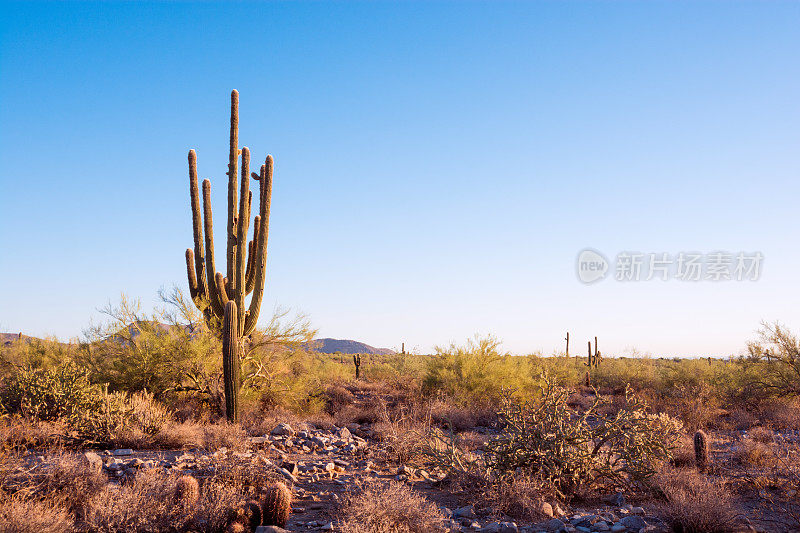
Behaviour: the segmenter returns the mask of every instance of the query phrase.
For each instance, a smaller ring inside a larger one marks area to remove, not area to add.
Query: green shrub
[[[598,414],[598,407],[603,400],[599,396],[591,407],[578,414],[567,408],[569,390],[557,385],[552,378],[545,376],[541,399],[534,403],[513,399],[508,393],[503,396],[500,412],[501,422],[504,426],[500,434],[486,445],[487,465],[501,476],[512,476],[522,474],[551,483],[562,497],[569,498],[575,494],[599,490],[622,489],[644,482],[656,473],[661,463],[671,456],[671,443],[677,439],[681,424],[665,414],[651,415],[646,412],[646,405],[626,389],[626,405],[614,415],[602,416]]]
[[[88,372],[72,363],[68,362],[52,369],[34,368],[30,367],[18,369],[10,378],[0,393],[0,401],[8,412],[17,412],[34,419],[46,421],[70,418],[95,406],[100,394],[98,388],[90,383]]]
[[[423,382],[423,390],[429,393],[441,392],[456,402],[464,404],[482,405],[488,403],[495,405],[500,401],[501,387],[508,387],[521,392],[531,391],[535,383],[528,371],[528,359],[524,357],[515,357],[499,351],[500,341],[491,335],[487,337],[471,339],[463,346],[452,344],[447,348],[436,347],[436,353],[429,362]]]

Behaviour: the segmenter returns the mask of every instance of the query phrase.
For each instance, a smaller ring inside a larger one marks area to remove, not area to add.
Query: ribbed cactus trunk
[[[353,358],[355,369],[355,378],[358,379],[360,378],[360,373],[361,359],[360,354],[355,354],[354,353]]]
[[[241,342],[238,336],[238,313],[236,303],[229,300],[225,307],[225,311],[222,330],[223,371],[226,417],[231,423],[237,423],[239,418],[239,391],[241,383]]]
[[[268,155],[258,174],[250,173],[250,153],[248,147],[238,148],[238,92],[234,90],[231,94],[230,144],[228,168],[228,207],[226,231],[226,276],[216,271],[214,250],[213,227],[209,179],[202,182],[202,215],[198,186],[197,159],[194,149],[188,154],[194,249],[186,249],[186,265],[191,297],[197,307],[202,311],[208,326],[223,340],[223,371],[225,390],[226,416],[234,423],[238,418],[238,397],[241,380],[241,358],[244,347],[244,339],[251,334],[257,323],[263,296],[272,183],[273,159]],[[253,220],[252,240],[247,240],[249,230],[253,195],[249,187],[251,177],[259,182],[258,213]],[[246,296],[252,293],[250,304],[246,304]],[[241,171],[239,174],[239,155],[241,155]]]
[[[708,440],[707,435],[702,430],[698,430],[694,436],[694,444],[695,460],[696,466],[699,472],[703,473],[707,472],[709,463]]]

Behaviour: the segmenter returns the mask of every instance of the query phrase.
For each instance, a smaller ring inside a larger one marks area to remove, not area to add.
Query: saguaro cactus
[[[565,339],[566,341],[566,348],[565,355],[568,359],[569,355],[569,332],[567,332],[566,335]]]
[[[209,179],[202,182],[203,197],[202,210],[198,191],[197,158],[194,150],[190,150],[188,155],[194,250],[186,249],[186,264],[191,297],[195,304],[203,313],[208,326],[223,340],[223,364],[227,418],[232,422],[238,421],[238,394],[240,382],[240,361],[244,338],[251,334],[256,325],[263,296],[268,235],[273,166],[273,158],[268,155],[258,174],[250,173],[250,155],[248,147],[238,148],[238,92],[234,90],[231,95],[230,146],[228,169],[228,213],[226,229],[227,244],[226,255],[226,277],[216,270],[214,253],[213,228]],[[251,213],[252,193],[249,187],[251,177],[259,181],[258,213],[253,220],[253,240],[247,241]],[[237,185],[239,154],[241,158],[240,191]],[[248,308],[244,298],[253,293]]]
[[[360,374],[361,358],[360,354],[354,354],[353,356],[353,360],[355,367],[355,378],[358,379],[360,378]]]
[[[592,353],[592,348],[591,341],[587,341],[588,349],[588,359],[586,365],[591,368],[595,368],[599,366],[602,356],[600,352],[597,348],[597,337],[594,337],[595,343],[594,353]]]

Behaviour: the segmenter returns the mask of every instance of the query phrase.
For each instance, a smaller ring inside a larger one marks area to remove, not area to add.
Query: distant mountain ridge
[[[386,348],[376,348],[358,341],[344,339],[323,338],[316,339],[307,344],[307,348],[320,353],[332,354],[338,352],[348,354],[369,354],[388,355],[397,353],[394,350]]]
[[[316,352],[328,354],[340,353],[349,354],[366,354],[389,355],[397,353],[393,350],[388,348],[377,348],[361,342],[353,340],[345,339],[322,338],[316,339],[304,345],[305,348]],[[24,340],[30,342],[38,338],[16,333],[6,333],[0,332],[0,345],[8,346],[19,340]],[[154,323],[155,329],[163,330],[165,333],[170,331],[176,326],[171,326],[166,324]],[[133,323],[128,326],[132,338],[136,338],[140,333],[138,329]]]

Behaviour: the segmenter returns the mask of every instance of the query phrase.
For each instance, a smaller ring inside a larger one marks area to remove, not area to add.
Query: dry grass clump
[[[369,480],[358,485],[357,490],[346,497],[340,509],[340,530],[344,533],[429,533],[445,531],[443,524],[445,518],[436,505],[417,493],[407,486],[394,481],[383,482],[378,480]]]
[[[198,477],[207,477],[217,483],[223,484],[244,495],[257,495],[275,482],[283,479],[281,475],[272,468],[265,468],[264,462],[253,462],[247,459],[242,459],[230,455],[218,458],[211,464],[197,472]]]
[[[355,398],[352,392],[340,384],[332,384],[325,392],[325,411],[333,416],[347,406],[353,404]]]
[[[66,454],[51,457],[31,468],[23,468],[2,478],[2,489],[12,493],[16,496],[50,502],[72,512],[87,507],[93,497],[105,488],[107,479],[104,475],[92,469],[80,454]]]
[[[674,444],[674,448],[672,452],[672,458],[669,460],[671,465],[677,468],[695,467],[695,453],[693,439],[686,435],[682,435]]]
[[[795,430],[800,430],[800,402],[796,399],[780,399],[775,401],[765,402],[760,409],[760,415],[764,422],[771,428],[778,431]]]
[[[246,449],[248,444],[246,431],[240,425],[234,425],[223,422],[217,423],[201,423],[190,421],[166,424],[156,434],[145,441],[139,442],[137,446],[128,446],[137,449],[145,449],[154,448],[158,449],[169,448],[173,449],[186,447],[216,450],[223,447],[233,450],[240,451]]]
[[[766,444],[771,444],[774,440],[774,432],[767,428],[759,426],[752,429],[748,434],[749,438],[755,441]]]
[[[736,448],[733,455],[735,460],[742,465],[751,466],[766,467],[775,466],[777,462],[777,458],[772,448],[767,444],[761,441],[750,438],[744,438]]]
[[[0,533],[66,533],[72,530],[73,522],[67,510],[51,502],[34,500],[20,496],[9,496],[0,491]]]
[[[28,449],[26,448],[48,449],[61,446],[65,443],[67,431],[66,424],[56,421],[42,421],[16,416],[0,419],[0,448]]]
[[[133,481],[118,487],[109,485],[93,499],[93,504],[86,518],[90,530],[138,532],[167,531],[185,531],[216,532],[224,529],[228,519],[228,510],[240,506],[244,497],[232,486],[227,483],[209,479],[203,486],[196,503],[188,508],[178,504],[174,497],[177,490],[178,477],[154,469],[140,472]]]
[[[665,519],[672,525],[673,530],[685,533],[733,533],[738,531],[738,517],[731,494],[721,483],[712,481],[706,477],[693,471],[664,470],[655,477],[655,484],[667,501],[660,506]]]
[[[538,521],[547,518],[542,511],[542,503],[546,494],[552,496],[552,490],[549,490],[540,482],[522,477],[516,477],[508,480],[502,480],[496,483],[490,484],[481,499],[486,500],[492,508],[514,518],[530,521]]]
[[[440,427],[454,430],[459,432],[479,426],[490,426],[496,418],[496,410],[486,406],[481,406],[475,405],[467,407],[437,399],[432,402],[429,408],[432,422]]]

